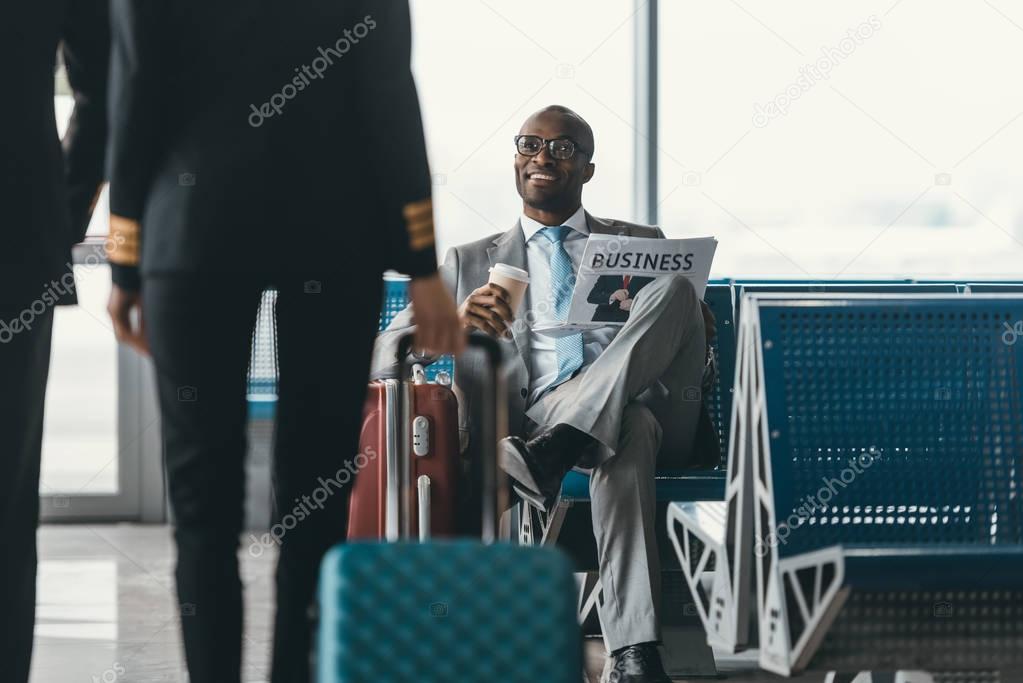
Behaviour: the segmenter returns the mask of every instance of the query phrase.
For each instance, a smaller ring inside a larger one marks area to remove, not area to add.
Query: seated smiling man
[[[510,436],[501,445],[501,464],[522,497],[536,505],[551,506],[569,469],[589,469],[593,524],[604,598],[599,612],[618,683],[667,683],[658,652],[660,571],[655,529],[655,465],[662,450],[681,465],[716,459],[716,440],[700,447],[715,451],[708,455],[695,446],[700,421],[709,419],[693,395],[711,376],[706,340],[713,332],[713,318],[684,276],[660,276],[637,293],[626,324],[555,339],[531,332],[529,324],[564,318],[583,251],[590,233],[663,238],[661,229],[593,217],[581,206],[582,188],[594,175],[592,129],[580,116],[563,106],[549,106],[527,118],[516,138],[515,177],[524,212],[511,230],[451,249],[440,272],[460,304],[459,312],[465,328],[508,340],[514,346],[508,384]],[[457,361],[456,384],[460,400],[460,420],[471,448],[478,434],[468,417],[483,395],[472,357]],[[525,269],[531,275],[526,301],[516,320],[506,290],[488,283],[490,267],[499,262]],[[412,310],[401,312],[377,341],[373,376],[394,376],[397,339],[414,325]]]

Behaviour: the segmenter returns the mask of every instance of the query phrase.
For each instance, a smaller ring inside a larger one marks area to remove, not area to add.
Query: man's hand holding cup
[[[459,309],[459,317],[466,331],[479,330],[492,337],[499,338],[506,336],[514,319],[507,290],[493,283],[488,283],[472,292]]]
[[[512,324],[523,299],[529,280],[528,273],[524,270],[503,264],[495,264],[490,273],[490,281],[485,285],[473,291],[459,308],[459,317],[466,331],[479,330],[494,338],[509,338]]]

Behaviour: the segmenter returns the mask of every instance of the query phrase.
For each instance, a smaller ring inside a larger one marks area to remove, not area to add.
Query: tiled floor
[[[41,527],[39,534],[40,554],[37,606],[37,620],[32,683],[58,683],[98,681],[105,683],[182,683],[187,681],[181,650],[173,577],[174,548],[169,527],[148,525],[66,525]],[[270,552],[257,559],[240,552],[246,592],[246,631],[243,680],[253,682],[267,681],[270,633],[273,559]]]
[[[183,683],[187,680],[182,660],[172,578],[174,551],[169,527],[146,525],[68,525],[43,527],[40,531],[40,566],[36,637],[32,683],[59,683],[99,681],[106,683]],[[257,558],[240,552],[246,591],[246,631],[243,681],[266,682],[271,631],[273,555],[268,552]],[[750,683],[782,679],[753,672],[753,661],[749,657],[721,659],[718,666],[731,682]],[[587,658],[593,682],[603,665],[603,648],[597,641],[587,643]],[[822,680],[820,675],[791,679],[803,683]]]

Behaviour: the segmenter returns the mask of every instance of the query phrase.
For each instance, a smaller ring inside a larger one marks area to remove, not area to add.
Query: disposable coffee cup
[[[530,280],[528,271],[502,263],[497,263],[490,270],[489,282],[504,288],[509,294],[510,300],[509,304],[513,315],[517,315]]]

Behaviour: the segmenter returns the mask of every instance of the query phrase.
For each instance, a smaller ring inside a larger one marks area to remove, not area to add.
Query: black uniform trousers
[[[238,554],[243,515],[247,372],[254,325],[262,291],[270,286],[278,289],[276,316],[279,381],[274,453],[276,502],[280,515],[296,509],[356,455],[369,366],[381,302],[381,273],[347,273],[306,279],[295,277],[271,279],[249,275],[196,276],[186,275],[145,276],[142,287],[144,320],[157,373],[170,499],[174,513],[177,550],[176,579],[186,659],[192,683],[235,683],[239,681],[243,623]],[[321,507],[312,508],[282,534],[276,576],[277,607],[271,680],[275,683],[304,683],[310,680],[311,610],[315,598],[319,564],[326,550],[345,538],[348,490],[328,485],[331,494]]]
[[[3,664],[3,680],[21,683],[28,681],[33,642],[37,560],[36,533],[39,517],[39,483],[45,395],[50,356],[53,315],[53,307],[47,307],[41,313],[0,313],[0,321],[7,323],[23,314],[30,327],[12,333],[10,324],[0,327],[0,376],[2,383],[0,394],[0,535],[6,548],[0,563],[0,660]]]

